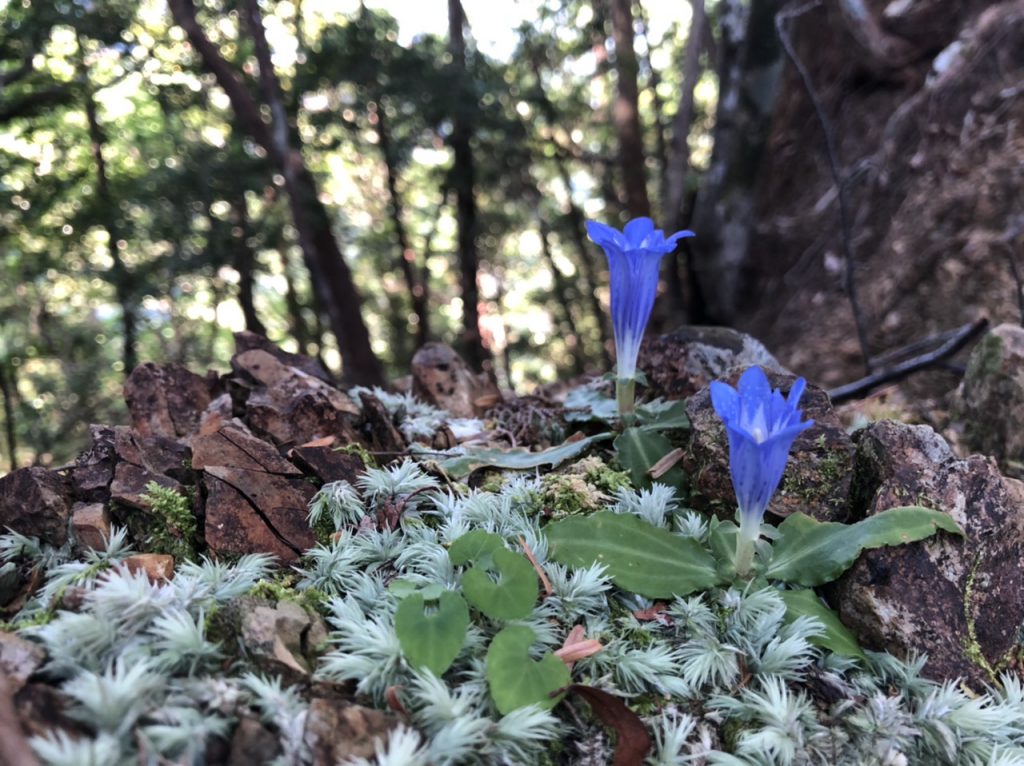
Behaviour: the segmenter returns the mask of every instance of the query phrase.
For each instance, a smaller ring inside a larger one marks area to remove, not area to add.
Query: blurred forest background
[[[488,0],[0,0],[0,466],[64,463],[84,445],[89,422],[122,422],[120,386],[137,363],[150,361],[224,370],[233,350],[232,332],[247,329],[320,359],[346,383],[379,383],[406,373],[414,351],[427,340],[451,342],[474,367],[490,367],[503,384],[525,392],[534,383],[607,370],[611,355],[606,263],[584,236],[586,218],[617,225],[646,214],[669,232],[688,226],[698,235],[667,261],[652,330],[712,322],[750,330],[795,370],[831,385],[873,370],[886,350],[984,315],[1016,317],[1020,288],[1013,280],[1022,241],[1024,16],[1021,3],[817,1],[789,5],[773,0]],[[955,385],[956,367],[936,374]]]

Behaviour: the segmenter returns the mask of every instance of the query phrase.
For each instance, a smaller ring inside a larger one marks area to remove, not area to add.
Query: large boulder
[[[767,371],[787,372],[760,341],[749,335],[724,327],[687,326],[670,333],[646,339],[641,347],[637,367],[645,373],[648,383],[645,393],[649,396],[678,399],[690,397],[716,379],[724,378],[734,372],[752,366],[760,366]]]
[[[965,375],[954,402],[956,416],[963,420],[963,443],[972,450],[993,456],[998,460],[1003,470],[1015,475],[1024,475],[1024,328],[1018,325],[1003,324],[990,331],[975,347],[970,357]]]
[[[174,439],[188,436],[197,430],[203,412],[215,396],[220,393],[220,382],[214,372],[203,378],[179,365],[158,366],[149,362],[135,368],[126,381],[124,387],[124,397],[129,410],[133,429],[142,436],[156,435]]]
[[[27,467],[13,471],[0,479],[0,530],[10,529],[24,535],[38,538],[43,542],[59,548],[67,540],[68,524],[71,511],[70,493],[68,483],[59,473],[38,467]]]
[[[814,425],[799,436],[795,442],[779,489],[769,505],[768,514],[783,517],[799,511],[823,521],[845,521],[850,511],[850,493],[853,477],[854,446],[834,411],[825,391],[809,384],[799,404],[805,416],[814,420]],[[688,400],[687,412],[691,422],[690,443],[682,464],[691,477],[691,506],[730,519],[735,516],[736,502],[729,469],[729,448],[725,428],[712,406],[709,388],[703,388]],[[767,374],[772,386],[787,394],[795,379],[792,375],[768,370]],[[724,380],[733,385],[737,383],[741,370],[736,370]]]
[[[885,649],[896,654],[925,653],[928,657],[925,673],[936,679],[964,678],[976,689],[993,680],[992,671],[1007,667],[1019,650],[1019,630],[1024,621],[1024,567],[1024,483],[1001,476],[993,459],[980,456],[958,459],[943,438],[927,427],[882,420],[857,433],[855,504],[868,516],[897,506],[922,505],[949,513],[966,533],[964,538],[942,532],[927,541],[865,551],[850,570],[831,587],[829,596],[844,622],[868,649]]]

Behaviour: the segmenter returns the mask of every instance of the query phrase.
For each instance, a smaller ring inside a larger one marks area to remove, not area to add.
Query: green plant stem
[[[616,397],[620,419],[623,425],[631,425],[635,419],[635,380],[631,379],[626,380],[622,379],[616,379]]]

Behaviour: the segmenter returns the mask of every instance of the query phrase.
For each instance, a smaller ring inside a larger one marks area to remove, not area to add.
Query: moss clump
[[[152,552],[170,554],[177,561],[193,560],[196,556],[195,539],[197,531],[197,522],[192,510],[192,498],[152,481],[146,487],[146,494],[141,497],[150,508],[150,517],[154,523],[146,528],[148,549]]]
[[[547,475],[541,480],[541,498],[542,506],[546,512],[557,518],[569,515],[593,512],[603,507],[617,490],[631,486],[627,472],[613,470],[597,457],[588,457],[576,462],[561,472]]]
[[[354,442],[344,446],[336,448],[335,451],[345,454],[353,455],[361,459],[366,468],[374,468],[378,467],[377,461],[365,447],[358,443]]]

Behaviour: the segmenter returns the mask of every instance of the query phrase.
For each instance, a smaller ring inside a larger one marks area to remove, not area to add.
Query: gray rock
[[[1019,651],[1019,630],[1024,621],[1024,567],[1024,483],[1001,476],[993,460],[979,456],[957,459],[944,440],[930,428],[882,420],[857,433],[855,505],[869,515],[899,506],[922,505],[949,513],[966,533],[966,539],[942,532],[926,541],[866,551],[828,592],[844,623],[856,633],[864,646],[904,656],[911,652],[928,653],[925,673],[935,679],[965,678],[976,689],[993,680],[992,675],[1012,662]]]
[[[399,719],[395,715],[354,704],[325,684],[318,684],[312,690],[314,698],[310,704],[305,725],[304,740],[312,755],[313,766],[332,766],[356,758],[373,758],[376,740],[386,740],[389,732],[398,725]]]
[[[257,599],[250,599],[241,611],[241,642],[252,659],[261,669],[281,675],[287,680],[298,681],[307,677],[315,664],[315,650],[324,643],[327,637],[326,627],[319,616],[308,612],[301,605],[288,601],[281,601],[275,604]]]
[[[713,380],[728,377],[731,373],[752,366],[761,366],[765,371],[786,372],[785,368],[774,358],[761,342],[750,336],[729,328],[717,327],[691,327],[687,326],[671,333],[647,339],[642,345],[638,359],[638,369],[644,372],[648,380],[647,396],[674,399],[690,397],[706,386]]]

